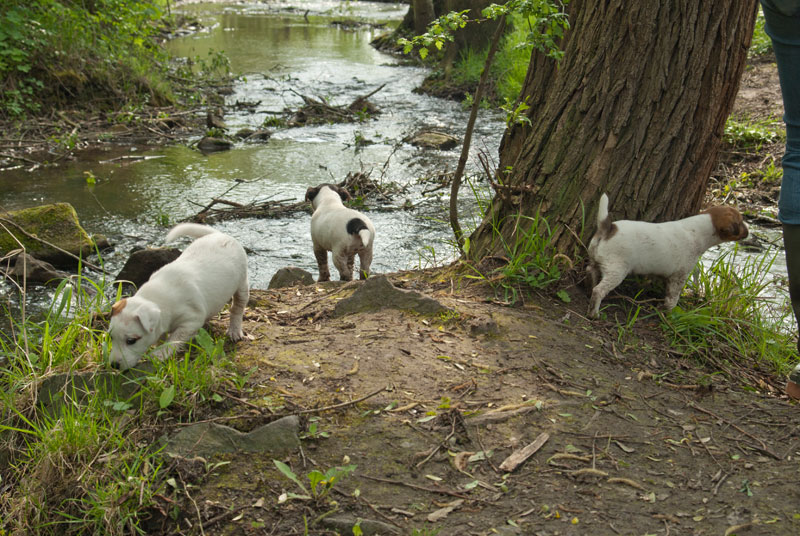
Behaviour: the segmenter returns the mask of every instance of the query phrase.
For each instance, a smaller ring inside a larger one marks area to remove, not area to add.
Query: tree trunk
[[[726,119],[732,109],[754,27],[757,0],[675,0],[668,2],[661,0],[572,0],[568,5],[571,28],[561,44],[565,54],[559,64],[534,52],[520,98],[528,100],[530,125],[517,125],[507,130],[501,143],[497,180],[503,185],[498,187],[485,220],[471,236],[470,258],[504,254],[503,239],[509,244],[525,224],[514,216],[533,216],[540,210],[553,231],[556,249],[569,255],[593,234],[598,200],[603,191],[609,193],[611,218],[661,221],[684,217],[700,210],[711,171],[715,164]]]
[[[436,16],[434,11],[433,0],[412,0],[411,10],[413,10],[414,18],[414,30],[417,35],[421,35],[427,31],[427,26],[433,21]]]

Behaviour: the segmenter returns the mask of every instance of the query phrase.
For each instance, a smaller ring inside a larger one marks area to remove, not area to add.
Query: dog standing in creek
[[[357,253],[360,262],[359,269],[360,279],[368,278],[372,260],[375,229],[369,218],[355,210],[345,207],[343,202],[351,199],[349,193],[341,187],[331,184],[323,184],[308,188],[305,199],[311,203],[314,210],[311,221],[311,232],[313,247],[319,270],[319,281],[330,281],[330,272],[328,264],[328,250],[332,253],[334,266],[338,269],[341,281],[349,281],[353,279],[354,259]]]
[[[109,361],[112,367],[124,370],[136,365],[144,353],[165,334],[169,334],[165,346],[155,354],[160,358],[179,348],[201,328],[206,321],[218,314],[225,305],[233,299],[227,334],[231,340],[238,341],[244,338],[242,327],[243,315],[249,296],[249,288],[246,251],[237,240],[208,226],[186,223],[175,226],[164,239],[168,243],[180,236],[188,236],[195,239],[178,258],[156,271],[134,296],[118,301],[113,305],[109,328],[112,344]]]
[[[628,274],[662,276],[666,278],[665,310],[671,310],[676,305],[686,281],[702,254],[711,247],[726,241],[738,241],[748,236],[748,230],[738,210],[729,206],[714,206],[698,215],[679,220],[661,223],[623,220],[612,222],[608,210],[608,197],[604,193],[600,199],[597,220],[597,230],[588,247],[590,263],[587,269],[592,288],[588,317],[598,318],[601,300],[622,282]]]

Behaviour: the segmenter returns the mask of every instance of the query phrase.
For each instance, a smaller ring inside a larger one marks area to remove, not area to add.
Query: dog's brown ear
[[[738,210],[733,207],[727,206],[718,206],[709,208],[706,212],[711,216],[713,225],[719,237],[724,241],[733,241],[740,240],[747,237],[749,233],[747,227],[744,223],[741,215]]]
[[[337,186],[335,188],[340,197],[343,202],[350,201],[352,198],[348,191],[344,188]]]
[[[319,186],[315,187],[309,187],[307,190],[305,198],[306,201],[313,201],[313,200],[319,192],[320,188]]]
[[[729,241],[733,241],[740,240],[748,236],[748,230],[744,223],[738,223],[734,222],[725,228],[720,230],[720,237],[724,240]]]
[[[122,311],[126,305],[127,303],[126,299],[121,299],[123,300],[118,301],[112,305],[111,311],[111,315],[112,317],[116,315]]]

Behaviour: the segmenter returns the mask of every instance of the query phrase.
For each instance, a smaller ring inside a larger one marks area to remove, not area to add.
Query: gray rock
[[[268,141],[272,134],[272,132],[268,130],[262,129],[256,130],[245,128],[238,131],[235,135],[238,138],[248,142],[264,142]]]
[[[14,264],[10,269],[4,270],[0,266],[0,272],[20,282],[25,281],[29,284],[56,285],[60,283],[62,279],[69,277],[68,273],[58,270],[51,264],[37,259],[25,253],[20,253],[13,258]]]
[[[313,275],[309,272],[303,269],[296,267],[290,266],[279,269],[272,277],[268,286],[269,289],[275,289],[303,285],[310,285],[314,283]]]
[[[434,299],[425,296],[417,292],[404,290],[394,287],[384,275],[378,275],[368,279],[360,285],[353,295],[337,302],[332,316],[337,317],[355,313],[373,311],[388,308],[406,310],[427,315],[437,314],[448,309]]]
[[[69,203],[54,203],[5,213],[0,211],[0,221],[4,221],[4,226],[9,232],[0,227],[0,257],[20,248],[20,242],[27,253],[44,262],[50,263],[58,267],[75,267],[79,263],[74,256],[84,257],[94,251],[95,242],[80,225],[75,209]],[[31,238],[32,235],[41,239]]]
[[[404,141],[418,147],[430,148],[442,150],[448,150],[457,146],[461,142],[458,138],[442,132],[434,130],[424,130],[404,139]]]
[[[401,530],[399,528],[380,521],[353,517],[347,516],[339,516],[337,517],[331,517],[323,519],[322,523],[324,526],[341,534],[352,534],[352,529],[356,524],[361,519],[360,527],[364,536],[388,536],[400,534]]]
[[[298,435],[299,427],[299,418],[295,416],[287,416],[258,428],[248,433],[242,433],[232,428],[214,423],[201,423],[183,428],[168,440],[165,448],[166,452],[184,457],[197,456],[209,457],[216,454],[242,452],[261,453],[269,453],[275,456],[283,455],[299,447],[300,443]]]
[[[176,248],[146,248],[132,252],[122,269],[116,277],[116,281],[124,281],[123,286],[123,295],[131,295],[144,283],[149,279],[153,272],[165,265],[175,260],[182,252]]]
[[[250,128],[242,128],[235,133],[234,136],[239,139],[245,139],[255,133],[256,131]]]
[[[204,153],[209,153],[229,150],[233,147],[233,143],[225,139],[206,136],[199,141],[197,145],[198,149]]]

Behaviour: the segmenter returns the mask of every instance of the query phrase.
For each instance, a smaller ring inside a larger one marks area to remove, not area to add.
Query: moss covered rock
[[[9,212],[0,212],[0,221],[3,225],[0,229],[0,255],[4,255],[10,251],[19,249],[19,242],[23,245],[27,253],[38,259],[60,267],[77,265],[77,260],[69,255],[85,256],[94,250],[95,242],[80,225],[75,209],[69,203],[57,203]]]

